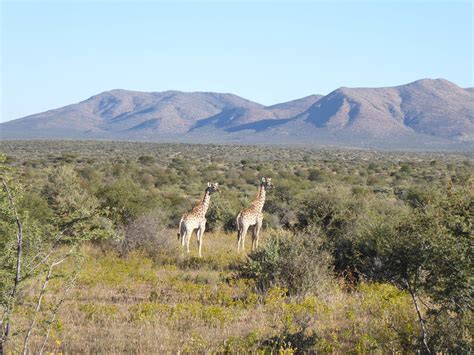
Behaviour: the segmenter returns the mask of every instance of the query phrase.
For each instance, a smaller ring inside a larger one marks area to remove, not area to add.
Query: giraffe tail
[[[237,240],[240,241],[241,235],[241,225],[240,221],[241,217],[241,213],[239,213],[236,218],[237,237]]]
[[[179,223],[178,231],[177,235],[178,237],[178,241],[181,237],[181,229],[183,220],[182,217]]]
[[[241,213],[239,213],[236,218],[236,227],[239,232],[240,230],[240,221]]]

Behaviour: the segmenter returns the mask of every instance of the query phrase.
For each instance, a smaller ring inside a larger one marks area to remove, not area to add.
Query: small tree
[[[20,290],[31,277],[44,277],[41,286],[30,323],[25,332],[22,353],[27,354],[29,339],[37,324],[38,313],[42,311],[41,307],[48,285],[55,271],[66,259],[76,255],[79,246],[86,240],[110,236],[113,232],[111,223],[99,212],[97,201],[81,188],[79,179],[71,168],[63,167],[51,172],[45,193],[54,212],[51,223],[46,225],[30,217],[29,211],[18,207],[27,204],[21,203],[26,190],[14,177],[5,165],[4,160],[0,160],[1,177],[0,202],[0,271],[0,306],[2,313],[0,328],[0,353],[5,353],[12,326],[12,316],[21,296]],[[66,276],[66,292],[74,285],[75,275]],[[53,320],[62,301],[60,298],[51,316]],[[49,335],[48,327],[42,349],[43,349]],[[67,248],[59,248],[66,244]]]
[[[451,351],[466,351],[469,340],[459,339],[454,343],[449,339],[449,334],[442,335],[446,340],[434,337],[427,327],[426,316],[433,318],[442,318],[449,314],[451,319],[456,318],[458,327],[467,327],[462,321],[468,313],[472,313],[472,281],[473,267],[470,253],[473,245],[472,230],[472,220],[468,217],[472,204],[472,193],[464,188],[455,193],[448,192],[436,199],[419,201],[411,194],[409,201],[411,206],[409,213],[392,216],[390,220],[383,221],[373,228],[370,237],[365,240],[366,265],[364,271],[365,275],[371,278],[390,282],[409,293],[412,299],[420,323],[421,339],[425,351],[429,353],[435,349]],[[427,315],[423,314],[422,307],[427,308]],[[423,196],[436,196],[436,194],[423,194]]]

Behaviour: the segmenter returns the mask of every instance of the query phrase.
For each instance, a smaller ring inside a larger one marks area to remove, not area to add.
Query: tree
[[[91,239],[108,237],[113,233],[112,224],[98,211],[98,202],[81,187],[79,178],[70,167],[62,167],[51,172],[44,192],[54,213],[49,224],[45,224],[45,220],[37,221],[28,210],[19,207],[30,205],[25,202],[25,189],[4,163],[4,158],[0,156],[1,187],[0,192],[0,250],[0,308],[2,312],[0,327],[0,354],[5,352],[12,326],[12,316],[22,294],[18,291],[26,285],[25,281],[32,277],[43,277],[37,300],[30,323],[25,332],[22,353],[27,354],[29,339],[37,323],[37,316],[41,309],[42,301],[54,272],[67,258],[74,256],[82,243]],[[75,275],[65,276],[66,290],[70,289],[74,283]],[[50,317],[54,317],[61,302],[61,299]],[[49,334],[49,328],[45,337],[45,342]]]
[[[5,348],[10,334],[11,324],[11,316],[14,308],[21,276],[21,267],[23,248],[23,225],[16,207],[12,192],[9,186],[7,177],[5,175],[8,170],[4,165],[5,161],[5,157],[0,155],[0,171],[2,174],[2,195],[0,207],[1,222],[0,227],[1,234],[0,243],[3,251],[0,257],[1,266],[0,273],[0,288],[2,291],[0,294],[0,305],[2,308],[2,317],[0,325],[0,354],[4,354],[6,350]],[[5,237],[11,234],[16,234],[16,240]]]
[[[108,186],[103,187],[98,194],[99,198],[101,199],[103,208],[109,208],[112,213],[112,217],[115,222],[129,222],[153,207],[149,201],[149,197],[141,190],[139,185],[130,177],[126,176],[118,179]]]
[[[312,230],[317,228],[324,237],[324,241],[326,248],[332,252],[336,271],[341,273],[354,275],[360,262],[359,258],[358,243],[359,225],[362,217],[367,211],[367,207],[365,201],[361,198],[356,199],[346,190],[319,190],[305,197],[301,202],[297,217],[298,221],[297,228],[301,230],[307,229]]]
[[[446,191],[442,194],[429,193],[425,190],[419,199],[412,192],[408,200],[410,206],[406,213],[392,216],[373,227],[361,251],[365,253],[365,268],[362,270],[367,277],[378,280],[391,282],[410,294],[420,323],[421,339],[425,351],[467,351],[469,340],[465,338],[453,340],[449,333],[436,335],[427,328],[427,317],[432,319],[449,316],[460,327],[468,327],[464,322],[468,313],[472,314],[473,307],[472,300],[473,293],[472,280],[473,268],[471,254],[473,245],[472,228],[472,221],[469,217],[469,211],[472,211],[472,191],[461,187],[457,192]],[[423,306],[427,314],[423,315]],[[431,195],[430,199],[424,198]]]

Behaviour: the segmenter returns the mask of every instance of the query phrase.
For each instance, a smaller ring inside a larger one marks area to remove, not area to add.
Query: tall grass
[[[99,352],[138,352],[145,353],[165,351],[176,352],[283,350],[287,351],[310,350],[325,352],[405,351],[411,349],[417,334],[416,322],[408,295],[389,285],[363,283],[349,290],[335,279],[320,292],[294,296],[279,284],[272,285],[262,294],[254,280],[237,277],[235,266],[246,262],[247,256],[236,254],[235,235],[216,232],[204,235],[203,259],[196,258],[196,249],[189,256],[179,250],[164,257],[167,262],[161,262],[144,250],[132,251],[123,256],[111,246],[105,250],[91,244],[83,248],[84,264],[76,289],[69,294],[52,327],[51,336],[45,349],[49,352]],[[45,316],[32,339],[31,351],[37,351],[41,345],[47,324]],[[21,306],[15,321],[19,324],[27,324],[26,304]],[[20,348],[21,332],[12,338],[11,348],[13,352]],[[57,297],[61,287],[53,287],[46,298],[51,299]],[[167,235],[174,239],[174,231],[166,230]],[[276,236],[266,232],[266,239],[271,240]]]

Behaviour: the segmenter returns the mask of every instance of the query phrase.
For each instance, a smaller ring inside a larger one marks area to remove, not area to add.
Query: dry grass
[[[392,351],[402,350],[413,341],[417,331],[414,314],[408,296],[387,285],[363,284],[356,289],[348,291],[335,281],[332,288],[318,297],[289,298],[283,289],[274,288],[264,296],[257,294],[251,281],[232,278],[234,264],[246,256],[236,254],[236,236],[217,232],[204,235],[203,259],[197,259],[195,246],[190,255],[182,255],[172,263],[161,265],[140,253],[131,253],[126,257],[120,257],[112,251],[102,251],[90,244],[82,250],[85,256],[84,265],[76,288],[68,296],[53,325],[46,351],[58,353],[87,352],[107,353],[114,352],[152,353],[161,352],[255,351],[259,349],[300,350],[312,349],[324,352],[365,352],[373,350]],[[31,351],[38,350],[42,342],[48,311],[60,291],[59,282],[51,287],[40,322],[31,342]],[[15,324],[17,332],[10,343],[9,352],[19,351],[29,315],[27,309],[31,305],[27,302],[17,308]],[[175,231],[169,231],[170,238],[175,238]],[[28,295],[29,302],[34,300],[34,295]]]

